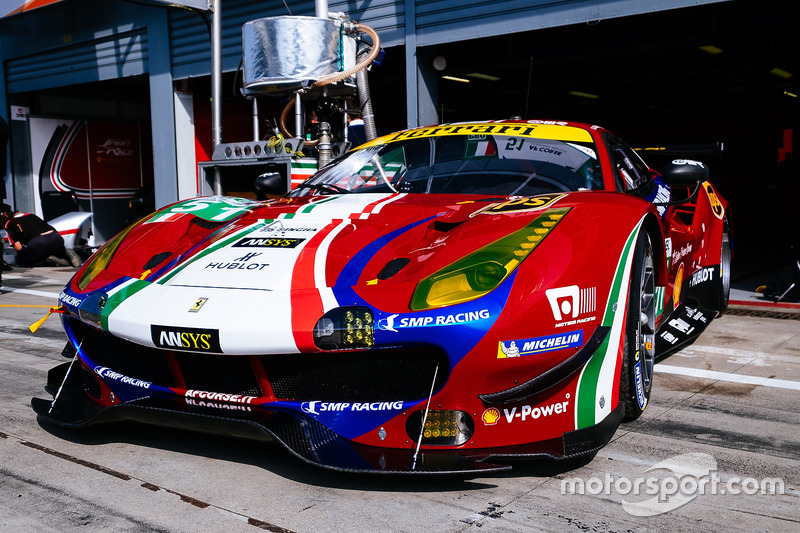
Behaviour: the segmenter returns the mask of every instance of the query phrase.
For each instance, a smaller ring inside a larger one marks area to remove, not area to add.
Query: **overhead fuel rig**
[[[201,194],[223,195],[223,186],[229,190],[242,190],[238,183],[251,187],[257,177],[261,197],[266,189],[271,194],[283,194],[354,145],[377,137],[366,70],[382,58],[379,35],[371,27],[351,21],[344,13],[328,13],[326,0],[316,0],[316,17],[286,16],[261,18],[245,23],[242,28],[242,94],[252,102],[252,140],[237,142],[221,142],[221,108],[219,94],[219,31],[212,28],[212,133],[214,137],[214,149],[211,161],[199,162]],[[288,99],[280,114],[272,121],[261,119],[257,102],[262,95]],[[268,124],[270,131],[262,132],[263,124]]]

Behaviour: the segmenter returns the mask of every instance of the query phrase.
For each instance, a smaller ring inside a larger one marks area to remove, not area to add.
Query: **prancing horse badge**
[[[208,298],[202,297],[198,298],[196,302],[190,307],[189,312],[195,313],[199,312],[202,307],[208,300]]]

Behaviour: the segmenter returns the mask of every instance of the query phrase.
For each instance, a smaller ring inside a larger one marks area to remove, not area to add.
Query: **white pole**
[[[222,141],[221,84],[221,0],[211,0],[213,12],[212,17],[211,46],[211,71],[212,93],[212,129],[213,145],[215,149]],[[221,195],[222,191],[220,171],[219,167],[214,167],[213,195]]]

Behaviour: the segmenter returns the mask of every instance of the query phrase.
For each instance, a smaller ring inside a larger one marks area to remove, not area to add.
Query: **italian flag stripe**
[[[594,425],[603,420],[618,403],[617,385],[619,376],[620,356],[624,346],[625,320],[629,282],[635,244],[641,227],[641,220],[627,239],[617,266],[607,302],[607,306],[601,324],[612,328],[610,333],[581,372],[576,391],[575,428],[579,429]]]

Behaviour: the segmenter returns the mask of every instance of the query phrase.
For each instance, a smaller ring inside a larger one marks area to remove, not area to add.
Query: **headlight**
[[[99,328],[102,328],[102,313],[108,299],[107,294],[100,292],[94,292],[82,302],[78,310],[80,319],[84,322],[92,324]]]
[[[374,345],[374,316],[368,307],[353,306],[333,309],[320,318],[315,326],[313,334],[315,343],[318,348],[326,350],[337,349],[368,348]]]
[[[451,264],[421,281],[415,289],[410,306],[411,310],[421,310],[455,304],[478,298],[496,287],[511,274],[568,212],[569,208],[547,210],[525,227],[484,247],[477,251]]]
[[[474,432],[474,422],[468,413],[455,410],[430,410],[423,426],[421,428],[424,410],[412,413],[408,418],[406,424],[406,430],[410,440],[416,441],[422,431],[422,444],[429,445],[436,445],[457,446],[463,444],[469,440]]]

